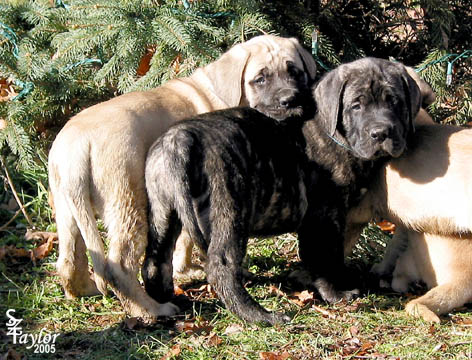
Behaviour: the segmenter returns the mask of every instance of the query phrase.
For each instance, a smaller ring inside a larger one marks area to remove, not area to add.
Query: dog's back
[[[306,211],[306,203],[300,159],[304,159],[302,147],[289,134],[291,126],[286,126],[252,109],[246,108],[235,108],[222,111],[223,117],[219,117],[217,112],[212,113],[211,119],[199,116],[175,125],[150,148],[146,168],[146,185],[151,204],[160,204],[171,203],[185,225],[195,230],[194,235],[201,238],[198,234],[198,227],[206,238],[211,230],[201,224],[211,224],[211,221],[197,221],[184,218],[190,214],[210,220],[211,216],[209,202],[211,201],[211,211],[231,214],[243,210],[244,227],[250,228],[254,234],[264,232],[265,224],[270,224],[271,233],[278,228],[279,233],[294,228],[301,217],[300,212]],[[292,198],[299,198],[300,202],[294,202]],[[230,194],[231,200],[223,194]]]
[[[386,168],[385,179],[388,192],[387,207],[398,223],[403,223],[408,227],[414,230],[435,233],[456,233],[472,231],[472,180],[472,170],[470,163],[472,156],[472,129],[465,129],[458,127],[443,125],[429,125],[418,127],[415,137],[416,142],[408,151],[405,156],[392,160]]]

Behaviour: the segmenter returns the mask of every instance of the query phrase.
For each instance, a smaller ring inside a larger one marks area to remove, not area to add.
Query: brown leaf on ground
[[[16,247],[12,245],[8,245],[0,248],[0,260],[7,256],[13,258],[28,258],[32,260],[34,260],[33,256],[32,251],[22,248],[16,248]]]
[[[27,230],[26,234],[24,235],[25,239],[30,241],[33,240],[39,240],[42,242],[50,241],[48,240],[52,237],[52,241],[58,241],[58,236],[56,232],[52,232],[38,231]]]
[[[217,297],[216,293],[213,289],[210,284],[205,284],[197,288],[193,288],[185,290],[183,290],[183,292],[186,296],[191,297],[192,297],[198,300],[204,298],[209,299],[213,299]]]
[[[230,335],[239,333],[243,331],[245,329],[239,324],[235,324],[237,323],[228,325],[223,334],[226,335]]]
[[[180,321],[176,322],[175,326],[178,331],[187,333],[188,334],[194,334],[198,335],[204,332],[209,333],[210,333],[213,328],[207,321],[203,321],[198,323],[198,324],[193,320],[187,320],[183,321]]]
[[[270,285],[269,290],[271,294],[276,295],[282,297],[287,297],[286,293],[282,291],[282,290],[277,287],[273,285]]]
[[[218,346],[223,343],[223,339],[216,335],[217,334],[211,333],[208,339],[208,344],[211,346]]]
[[[310,304],[314,303],[315,299],[314,293],[310,291],[306,290],[305,290],[301,292],[295,292],[290,296],[290,300],[296,304],[297,305],[302,307]]]
[[[139,322],[138,318],[136,317],[133,317],[129,318],[125,318],[127,319],[123,320],[123,324],[127,329],[132,330],[136,328],[138,326]]]
[[[359,328],[356,326],[351,326],[349,330],[350,336],[353,337],[357,336],[359,333]]]
[[[54,243],[58,241],[58,237],[57,233],[53,232],[43,232],[39,231],[35,232],[28,230],[25,235],[25,240],[39,240],[40,242],[38,246],[32,250],[33,261],[37,260],[41,260],[49,255],[53,248]]]
[[[168,360],[179,356],[181,352],[181,349],[180,344],[173,345],[169,352],[160,359],[161,360]]]
[[[383,231],[393,234],[395,231],[396,225],[388,221],[384,220],[383,221],[377,222],[376,223],[377,226]]]
[[[4,260],[3,259],[7,254],[7,252],[6,247],[0,247],[0,261]]]
[[[175,295],[179,296],[180,295],[185,295],[185,291],[177,285],[174,286],[174,291]]]
[[[465,318],[459,317],[457,317],[453,319],[454,323],[459,325],[466,326],[472,326],[472,319]],[[1,256],[0,254],[0,258],[1,260]]]
[[[325,309],[316,305],[313,305],[312,308],[316,311],[323,315],[323,316],[328,318],[330,319],[334,319],[336,318],[336,314],[333,312]]]
[[[260,359],[263,360],[285,360],[290,358],[290,354],[287,352],[285,351],[281,353],[277,352],[260,352],[259,355]]]
[[[151,46],[146,49],[146,50],[145,54],[141,57],[139,65],[137,70],[136,73],[138,76],[143,76],[149,71],[150,67],[150,63],[154,54],[156,50],[156,46]]]
[[[18,353],[18,352],[13,349],[9,349],[8,352],[1,357],[2,360],[21,360],[22,355]]]
[[[54,238],[50,237],[47,241],[37,247],[38,248],[33,249],[33,255],[35,259],[40,260],[48,256],[52,250],[53,248],[54,242]]]

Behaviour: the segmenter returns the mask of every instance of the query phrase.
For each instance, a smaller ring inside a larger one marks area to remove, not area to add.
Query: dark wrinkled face
[[[244,87],[248,101],[248,105],[277,120],[283,120],[289,116],[300,115],[312,104],[312,100],[308,75],[304,70],[301,63],[297,64],[293,61],[289,60],[284,60],[277,67],[273,68],[265,66],[254,72],[246,82]]]
[[[342,124],[344,129],[346,139],[357,156],[366,160],[371,160],[383,156],[399,157],[406,147],[406,138],[410,129],[409,118],[409,108],[402,83],[401,78],[391,79],[387,82],[381,77],[372,76],[368,78],[360,78],[347,83],[343,98]]]
[[[327,135],[337,142],[351,150],[356,157],[365,160],[371,160],[384,156],[399,157],[405,149],[407,137],[414,128],[413,121],[419,110],[421,103],[421,93],[415,81],[408,73],[404,65],[386,60],[368,57],[344,64],[329,72],[322,78],[314,89],[314,96],[318,109],[317,119]]]

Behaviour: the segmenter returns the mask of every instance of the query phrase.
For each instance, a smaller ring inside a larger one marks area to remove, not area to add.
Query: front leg
[[[323,300],[332,303],[345,299],[350,300],[359,294],[359,289],[354,289],[349,277],[344,261],[344,241],[342,229],[343,224],[336,220],[338,216],[325,217],[323,216],[315,215],[309,217],[300,228],[298,232],[299,246],[299,255],[303,265],[309,273],[311,280],[311,285],[316,288]]]

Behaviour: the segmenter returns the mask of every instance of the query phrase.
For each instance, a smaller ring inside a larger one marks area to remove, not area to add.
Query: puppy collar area
[[[331,135],[327,132],[325,132],[326,135],[338,145],[342,147],[348,151],[351,152],[353,152],[353,149],[347,145],[344,144],[337,139],[333,136]]]

